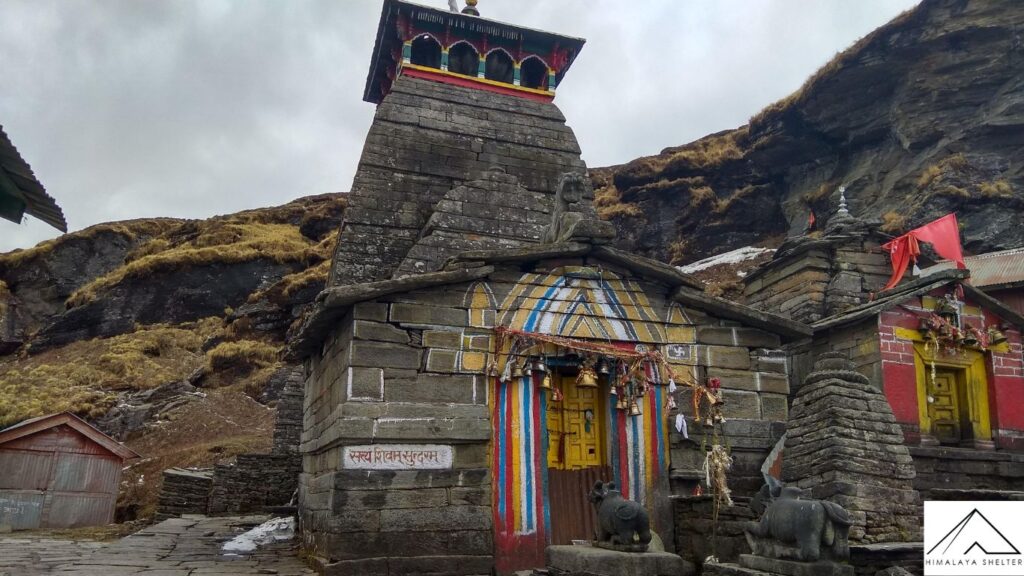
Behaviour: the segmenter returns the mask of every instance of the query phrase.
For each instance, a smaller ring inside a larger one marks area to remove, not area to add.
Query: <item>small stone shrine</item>
[[[814,369],[794,397],[789,420],[783,460],[783,476],[786,481],[802,489],[813,498],[826,499],[844,506],[854,518],[849,540],[860,543],[917,541],[921,539],[920,497],[912,485],[916,473],[901,430],[883,393],[869,383],[868,378],[856,371],[844,353],[824,353],[819,356]]]

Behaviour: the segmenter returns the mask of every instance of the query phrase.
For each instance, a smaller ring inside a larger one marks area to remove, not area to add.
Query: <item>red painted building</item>
[[[1020,314],[971,285],[966,271],[947,270],[915,280],[883,293],[875,300],[814,324],[816,349],[848,350],[860,370],[881,384],[909,444],[974,448],[1024,450],[1024,372],[1020,330],[1024,323]]]

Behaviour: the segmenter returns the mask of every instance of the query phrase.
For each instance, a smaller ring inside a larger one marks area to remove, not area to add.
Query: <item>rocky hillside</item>
[[[343,193],[301,198],[288,204],[202,220],[150,219],[103,224],[22,250],[0,255],[0,428],[32,416],[65,410],[74,411],[125,442],[145,457],[126,472],[123,509],[128,517],[152,512],[160,470],[174,466],[211,465],[243,452],[262,451],[270,447],[274,413],[273,406],[288,369],[278,358],[288,328],[324,286],[345,202]]]
[[[813,75],[800,90],[755,115],[746,125],[619,166],[591,170],[601,214],[617,223],[624,246],[666,261],[684,263],[747,245],[772,245],[786,235],[802,232],[812,209],[821,224],[837,206],[839,185],[845,185],[853,214],[882,222],[887,232],[898,233],[954,210],[961,219],[966,250],[974,253],[1024,245],[1024,227],[1018,226],[1024,206],[1024,3],[1007,0],[924,0],[921,4],[868,35]]]

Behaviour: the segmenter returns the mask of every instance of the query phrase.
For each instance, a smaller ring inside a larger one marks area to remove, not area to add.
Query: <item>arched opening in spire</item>
[[[432,68],[440,69],[441,65],[441,55],[442,51],[440,43],[431,36],[427,34],[423,34],[413,40],[411,51],[411,64]]]
[[[531,56],[522,61],[520,69],[521,77],[521,86],[536,89],[547,89],[547,85],[549,70],[548,66],[537,56]]]
[[[485,78],[494,81],[512,84],[514,77],[514,66],[512,57],[503,49],[494,49],[486,56],[485,73]]]
[[[467,42],[458,42],[449,49],[449,71],[455,73],[475,77],[478,75],[479,63],[479,53],[472,45]]]

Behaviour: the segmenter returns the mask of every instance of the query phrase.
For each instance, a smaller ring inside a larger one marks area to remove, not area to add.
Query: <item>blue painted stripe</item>
[[[565,281],[565,277],[562,277],[551,286],[544,294],[542,298],[531,312],[527,319],[524,328],[525,331],[534,331],[538,316],[549,303],[550,299],[556,290],[560,288]]]
[[[623,321],[623,324],[627,331],[628,336],[633,340],[640,340],[632,323],[628,318],[625,309],[619,301],[613,288],[602,277],[600,284],[610,303]]]
[[[522,474],[524,478],[526,496],[523,503],[524,509],[524,529],[531,532],[534,528],[533,482],[534,464],[532,456],[533,432],[533,414],[531,409],[532,391],[528,385],[532,378],[524,376],[520,382],[520,389],[523,397],[522,406],[522,415],[524,435],[521,441],[525,443],[525,455]]]
[[[642,416],[630,418],[631,422],[633,436],[632,438],[631,455],[634,471],[633,476],[635,479],[631,486],[632,498],[636,501],[641,501],[640,494],[640,486],[644,483],[645,479],[641,477],[640,458],[639,449],[637,439],[641,437],[637,422]]]

